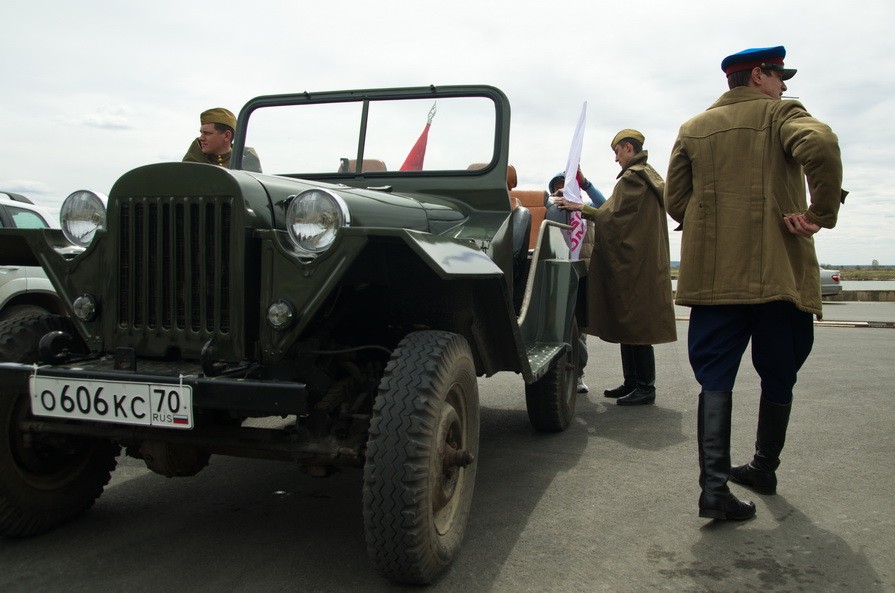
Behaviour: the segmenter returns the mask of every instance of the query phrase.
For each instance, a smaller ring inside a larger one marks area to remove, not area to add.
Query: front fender
[[[459,277],[479,279],[488,278],[503,278],[503,272],[488,256],[471,242],[461,241],[442,236],[413,232],[404,232],[402,237],[408,245],[416,253],[443,279],[449,279]]]
[[[82,251],[69,243],[59,229],[8,229],[0,229],[0,265],[25,266],[34,266],[42,268],[48,278],[28,278],[27,291],[57,292],[60,300],[67,308],[78,293],[77,285],[73,277],[78,273],[79,255]],[[82,324],[76,323],[83,335],[89,333]]]
[[[423,295],[442,293],[437,284],[445,280],[457,285],[469,286],[473,284],[491,287],[486,291],[469,291],[484,300],[483,292],[488,292],[489,308],[497,306],[499,312],[488,315],[496,319],[504,318],[504,332],[509,329],[508,322],[514,319],[512,312],[505,312],[509,299],[502,288],[505,284],[502,270],[472,242],[405,229],[361,228],[342,228],[338,238],[329,251],[311,261],[302,260],[292,247],[283,231],[265,231],[255,233],[261,240],[261,302],[263,315],[271,303],[282,300],[290,303],[296,312],[294,322],[287,330],[274,330],[265,320],[261,320],[261,355],[265,363],[278,362],[293,344],[299,341],[330,298],[347,284],[362,284],[357,278],[361,269],[375,281],[377,275],[386,270],[410,284]],[[424,275],[403,270],[411,260],[417,260],[432,273]],[[403,244],[403,257],[391,259],[383,249],[386,244],[395,247]],[[385,298],[399,301],[408,294],[399,286],[392,286]],[[472,330],[464,322],[456,321],[459,327],[443,328],[469,335]],[[371,316],[375,304],[369,303]]]

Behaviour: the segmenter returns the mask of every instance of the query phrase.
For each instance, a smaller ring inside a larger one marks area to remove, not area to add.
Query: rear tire
[[[562,432],[569,426],[574,415],[577,399],[578,364],[580,343],[577,322],[573,321],[573,329],[571,339],[571,348],[561,355],[552,368],[539,380],[526,386],[526,405],[530,422],[535,429],[542,432]]]
[[[363,500],[367,548],[371,561],[384,576],[397,582],[421,584],[431,583],[451,562],[460,549],[470,510],[474,486],[479,437],[479,404],[474,362],[467,342],[462,336],[442,331],[421,331],[407,335],[394,351],[385,371],[375,400],[366,455]]]
[[[120,448],[109,441],[35,434],[25,435],[20,427],[20,422],[32,419],[29,394],[17,384],[0,383],[0,535],[12,537],[27,537],[46,532],[80,514],[94,504],[108,482]],[[12,319],[0,324],[0,360],[24,363],[39,362],[38,344],[41,337],[51,331],[64,331],[75,337],[75,343],[82,345],[70,320],[57,315],[37,315]]]

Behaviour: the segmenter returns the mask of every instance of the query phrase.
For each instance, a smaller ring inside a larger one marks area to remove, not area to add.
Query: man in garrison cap
[[[218,107],[206,110],[200,114],[200,133],[198,138],[193,141],[182,161],[186,162],[197,162],[229,167],[236,120],[234,114],[227,109]],[[246,147],[243,157],[243,169],[250,171],[261,172],[260,161],[253,148]]]
[[[796,70],[784,68],[785,48],[778,46],[743,50],[727,57],[720,63],[730,88],[710,108],[682,125],[670,156],[666,190],[667,213],[682,225],[681,263],[675,303],[691,307],[688,342],[690,364],[701,387],[697,406],[700,477],[699,516],[713,519],[744,520],[755,515],[755,504],[736,498],[727,487],[728,478],[761,494],[776,494],[776,473],[787,430],[797,374],[813,347],[813,315],[822,315],[818,265],[812,236],[824,228],[834,228],[845,193],[841,188],[842,168],[838,139],[829,127],[810,115],[799,101],[781,99]],[[752,462],[731,468],[730,441],[733,386],[743,353],[751,339],[753,364],[761,379],[756,448]]]
[[[643,149],[644,135],[637,130],[625,129],[616,134],[609,145],[621,170],[611,196],[598,208],[558,198],[554,201],[561,209],[581,210],[583,218],[593,220],[595,229],[593,250],[588,268],[588,325],[583,332],[620,345],[624,383],[617,388],[604,390],[604,396],[615,399],[620,406],[651,405],[656,401],[654,344],[673,342],[677,339],[671,284],[668,233],[664,201],[664,180],[648,163],[648,153]]]

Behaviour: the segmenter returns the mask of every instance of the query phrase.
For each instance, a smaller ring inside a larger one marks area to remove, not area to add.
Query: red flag
[[[426,126],[409,153],[399,171],[422,170],[424,161],[427,144],[429,130],[436,111],[436,105],[434,104],[429,113]]]

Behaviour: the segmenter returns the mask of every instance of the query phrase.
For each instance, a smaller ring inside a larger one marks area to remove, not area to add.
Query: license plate
[[[179,384],[156,384],[72,379],[35,376],[30,377],[31,406],[34,416],[47,416],[59,418],[89,420],[124,424],[189,429],[193,427],[192,399],[192,386]]]

